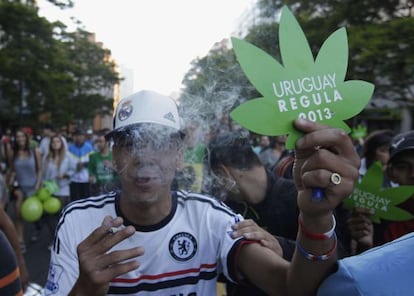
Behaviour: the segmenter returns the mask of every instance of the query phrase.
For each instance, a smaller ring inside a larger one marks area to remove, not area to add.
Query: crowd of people
[[[172,99],[151,91],[141,91],[121,100],[115,113],[113,129],[97,131],[91,138],[81,129],[68,136],[57,132],[49,125],[45,126],[39,140],[26,128],[18,129],[12,134],[3,134],[1,150],[2,188],[0,216],[1,244],[11,245],[3,251],[14,252],[16,260],[10,264],[9,274],[19,269],[20,290],[27,284],[29,276],[23,256],[25,246],[20,208],[23,201],[35,193],[47,179],[55,181],[60,188],[55,194],[64,206],[54,232],[48,278],[44,287],[47,295],[216,295],[217,282],[225,285],[228,295],[409,295],[408,275],[413,261],[409,255],[413,244],[414,221],[382,221],[378,224],[371,221],[372,210],[360,208],[346,209],[341,202],[351,194],[356,184],[374,162],[380,161],[383,167],[384,187],[414,185],[414,131],[399,133],[389,130],[374,131],[366,137],[359,150],[350,137],[340,130],[302,120],[292,123],[303,135],[293,151],[284,148],[285,136],[272,137],[255,135],[244,130],[207,132],[193,122],[184,125],[175,103]],[[414,196],[399,206],[414,215]],[[323,198],[318,203],[311,198],[314,187],[322,188]],[[390,278],[391,272],[401,272],[405,275]],[[19,289],[19,285],[12,281],[8,289]],[[9,217],[5,210],[11,206],[13,215]],[[381,284],[371,285],[376,278],[382,279]],[[383,269],[373,271],[379,261]],[[399,251],[398,259],[394,252]]]
[[[16,253],[22,277],[23,289],[28,283],[28,273],[24,260],[27,244],[25,240],[30,239],[30,243],[35,243],[39,238],[39,233],[45,224],[53,237],[58,215],[57,213],[55,219],[50,219],[46,213],[38,221],[34,222],[34,227],[30,229],[29,239],[24,228],[27,223],[22,216],[22,205],[25,200],[37,194],[47,181],[56,183],[58,191],[53,192],[53,196],[59,199],[62,208],[70,202],[74,200],[111,191],[117,180],[117,174],[112,170],[111,148],[108,142],[101,136],[107,132],[105,129],[92,134],[78,128],[70,135],[58,132],[52,124],[45,124],[37,134],[31,127],[19,127],[14,130],[8,129],[2,130],[0,141],[0,166],[1,170],[0,179],[0,228],[5,234]]]

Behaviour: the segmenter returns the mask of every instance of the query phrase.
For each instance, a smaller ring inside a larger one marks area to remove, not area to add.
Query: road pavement
[[[25,223],[25,228],[24,230],[26,246],[26,252],[24,255],[29,274],[29,281],[39,284],[43,287],[45,285],[47,277],[49,260],[50,260],[50,252],[48,248],[53,239],[54,226],[57,220],[57,217],[47,217],[49,218],[47,222],[41,225],[37,241],[34,241],[31,240],[32,235],[35,231],[36,228],[34,223]]]

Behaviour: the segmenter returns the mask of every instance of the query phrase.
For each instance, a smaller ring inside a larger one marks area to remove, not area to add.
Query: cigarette
[[[112,227],[108,229],[108,231],[110,234],[114,234],[121,230],[121,228],[116,227]]]

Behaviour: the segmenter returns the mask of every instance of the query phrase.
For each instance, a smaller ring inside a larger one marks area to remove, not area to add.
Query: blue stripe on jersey
[[[125,287],[117,286],[110,286],[108,294],[120,294],[118,295],[132,294],[145,291],[149,292],[176,287],[187,285],[193,285],[197,284],[200,280],[209,280],[214,279],[217,275],[216,269],[212,271],[207,271],[201,272],[195,276],[190,276],[182,278],[163,281],[158,282],[154,283],[144,283],[138,284],[134,286]]]
[[[237,214],[231,210],[228,206],[213,197],[195,193],[190,192],[192,193],[182,191],[178,191],[177,194],[178,198],[178,202],[183,202],[187,200],[193,200],[208,203],[212,206],[212,208],[225,213],[233,217],[237,216]]]

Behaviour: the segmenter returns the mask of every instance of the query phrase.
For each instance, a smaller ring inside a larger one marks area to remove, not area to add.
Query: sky
[[[230,37],[235,30],[239,18],[252,2],[252,0],[110,0],[75,0],[75,7],[63,11],[49,4],[44,0],[39,0],[39,15],[47,17],[50,21],[61,20],[71,28],[75,28],[70,20],[71,15],[81,21],[85,30],[96,33],[96,40],[102,42],[111,52],[118,64],[131,69],[134,73],[134,92],[143,89],[151,89],[166,95],[170,95],[179,91],[181,87],[181,82],[185,74],[190,68],[191,61],[198,57],[204,57],[215,43]]]

